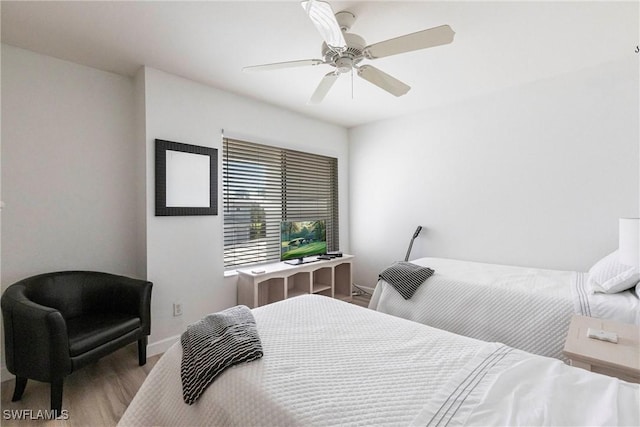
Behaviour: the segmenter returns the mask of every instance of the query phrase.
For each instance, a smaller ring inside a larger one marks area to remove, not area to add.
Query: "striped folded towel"
[[[407,300],[412,297],[422,283],[426,281],[435,272],[431,268],[419,266],[409,262],[397,262],[380,273],[379,278],[389,283]]]
[[[184,402],[190,405],[194,403],[211,383],[226,369],[237,364],[255,360],[263,356],[262,346],[258,334],[254,317],[249,308],[245,306],[236,306],[217,313],[211,314],[188,327],[181,337],[181,343],[183,351],[181,363],[181,376]]]

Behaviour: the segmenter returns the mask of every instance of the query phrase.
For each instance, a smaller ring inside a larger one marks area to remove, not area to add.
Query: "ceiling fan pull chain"
[[[351,95],[352,101],[354,98],[354,80],[353,75],[354,77],[354,71],[352,67],[351,72]]]

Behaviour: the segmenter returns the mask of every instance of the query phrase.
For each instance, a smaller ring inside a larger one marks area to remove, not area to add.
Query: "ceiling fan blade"
[[[282,62],[251,66],[243,67],[242,71],[248,72],[259,71],[263,71],[284,68],[298,67],[305,66],[313,66],[326,63],[324,61],[317,59],[310,59],[306,60],[301,60]]]
[[[325,75],[314,92],[309,101],[310,104],[317,104],[321,102],[324,98],[335,82],[339,76],[339,73],[332,72]]]
[[[437,46],[452,43],[455,33],[448,24],[409,34],[373,44],[364,48],[364,55],[369,59],[374,59],[393,55]]]
[[[410,87],[404,83],[384,72],[370,65],[363,65],[357,69],[358,76],[364,79],[397,97],[406,94],[410,89]]]
[[[319,0],[306,0],[301,2],[303,8],[318,30],[328,47],[335,51],[343,51],[347,49],[347,45],[339,25],[336,19],[333,11],[329,3]]]

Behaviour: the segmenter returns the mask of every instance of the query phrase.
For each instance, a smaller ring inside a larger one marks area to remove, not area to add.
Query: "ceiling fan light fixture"
[[[343,57],[338,59],[335,63],[336,68],[338,73],[346,73],[351,71],[353,67],[353,60],[347,57]]]

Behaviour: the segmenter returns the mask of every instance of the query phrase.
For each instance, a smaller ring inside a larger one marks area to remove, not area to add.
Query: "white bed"
[[[232,425],[236,426],[341,425],[383,426],[390,425],[449,425],[471,424],[486,425],[640,425],[640,386],[567,366],[558,360],[536,356],[498,344],[487,343],[443,331],[322,296],[306,295],[264,306],[253,310],[264,353],[264,358],[228,369],[214,381],[195,404],[190,406],[183,402],[180,375],[181,348],[179,343],[170,348],[156,364],[119,422],[120,426]],[[465,394],[458,393],[460,383],[464,384]]]
[[[411,320],[462,335],[490,342],[498,342],[533,353],[566,360],[562,352],[571,316],[577,314],[615,320],[627,323],[640,324],[640,303],[634,289],[612,294],[592,293],[589,283],[589,273],[584,273],[498,265],[439,258],[420,258],[411,262],[432,269],[436,272],[421,285],[412,297],[406,301],[388,282],[380,280],[376,286],[369,307],[378,311]]]

